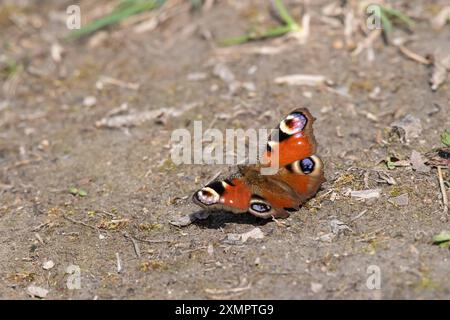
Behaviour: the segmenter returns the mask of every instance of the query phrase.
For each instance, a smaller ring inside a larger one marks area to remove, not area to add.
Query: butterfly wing
[[[267,146],[267,150],[261,162],[265,165],[271,165],[276,161],[279,167],[285,166],[297,161],[311,156],[316,153],[316,141],[313,132],[312,126],[315,119],[306,108],[300,108],[293,111],[286,116],[275,129],[269,138]]]
[[[325,182],[323,163],[321,159],[315,155],[298,160],[280,169],[278,173],[270,178],[286,183],[296,195],[296,198],[300,205],[316,194],[323,182]]]
[[[276,174],[265,176],[267,181],[264,187],[260,189],[261,201],[265,201],[266,206],[274,208],[273,216],[278,217],[284,217],[288,216],[290,212],[298,210],[303,203],[317,193],[322,183],[325,181],[322,161],[315,153],[317,144],[313,132],[313,123],[315,119],[306,108],[300,108],[293,111],[285,117],[275,129],[275,133],[270,136],[268,141],[267,150],[262,160],[262,166],[267,166],[276,163],[280,166]],[[278,160],[273,158],[278,156]],[[254,214],[250,209],[249,211]]]
[[[210,183],[193,194],[193,202],[207,210],[219,210],[221,209],[235,213],[240,213],[249,212],[254,215],[262,218],[279,217],[286,218],[289,214],[283,208],[290,208],[296,200],[296,194],[291,190],[287,184],[276,179],[270,179],[266,176],[260,175],[259,170],[253,166],[243,166],[239,175],[223,180],[218,180]]]
[[[194,193],[193,198],[194,203],[195,203],[207,210],[222,209],[236,213],[243,213],[248,211],[252,190],[251,192],[251,187],[243,177],[239,176],[235,176],[224,180],[218,180],[210,183]]]
[[[248,212],[262,218],[285,218],[289,216],[289,212],[296,211],[304,202],[315,194],[325,180],[323,170],[323,162],[315,155],[316,149],[316,143],[312,129],[312,125],[315,119],[305,107],[293,111],[284,119],[280,123],[277,128],[276,134],[272,134],[267,145],[267,150],[259,166],[239,166],[239,174],[233,176],[228,179],[215,181],[194,193],[193,198],[194,202],[207,210],[216,209],[222,209],[236,213]],[[261,175],[260,168],[270,165],[276,161],[280,167],[275,175]],[[277,161],[273,158],[277,156]]]
[[[324,175],[323,164],[321,160],[318,156],[314,155],[313,156],[298,160],[284,167],[280,168],[277,174],[265,176],[260,175],[253,177],[248,172],[245,176],[251,182],[252,190],[249,207],[249,212],[261,218],[268,218],[272,217],[279,218],[285,218],[289,216],[289,212],[297,211],[303,203],[316,194],[322,184],[325,180]]]

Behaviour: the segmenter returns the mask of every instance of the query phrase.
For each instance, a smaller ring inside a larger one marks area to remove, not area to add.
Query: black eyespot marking
[[[251,207],[251,209],[259,213],[263,213],[267,212],[271,210],[271,206],[263,202],[253,202],[250,207]]]
[[[293,164],[289,164],[284,167],[288,170],[288,171],[292,173],[295,172],[294,167],[293,169]]]
[[[444,159],[450,159],[450,152],[445,150],[439,150],[438,153],[439,157],[443,158]]]
[[[289,138],[291,135],[286,133],[278,127],[276,130],[278,131],[278,135],[274,134],[271,135],[270,140],[271,141],[277,142],[281,142]]]
[[[300,165],[301,169],[302,170],[304,174],[309,174],[313,172],[315,167],[315,164],[311,156],[300,161]]]
[[[199,198],[198,191],[196,192],[192,195],[192,199],[195,200],[199,201]]]
[[[215,181],[205,186],[211,188],[216,191],[219,195],[222,195],[224,193],[225,189],[221,181]]]
[[[254,194],[253,193],[251,198],[257,200],[264,200],[264,198],[258,195]]]
[[[230,179],[224,179],[223,181],[229,185],[231,186],[235,186]]]
[[[297,209],[293,208],[285,208],[283,209],[289,212],[293,212],[298,211]]]

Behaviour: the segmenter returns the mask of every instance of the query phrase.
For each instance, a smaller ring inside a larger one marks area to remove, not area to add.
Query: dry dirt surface
[[[421,156],[441,146],[440,135],[450,128],[450,83],[447,79],[434,91],[428,83],[437,61],[450,52],[450,24],[435,31],[429,22],[449,1],[393,1],[415,21],[411,31],[395,23],[387,44],[380,35],[362,32],[358,1],[349,1],[342,11],[328,12],[330,1],[284,1],[297,22],[309,15],[309,36],[291,35],[227,47],[216,45],[221,39],[241,35],[254,26],[278,25],[266,1],[212,1],[213,5],[193,10],[187,1],[169,1],[165,7],[130,19],[77,41],[67,41],[66,10],[72,1],[2,1],[0,5],[1,90],[0,97],[0,298],[22,299],[38,295],[50,299],[216,299],[335,299],[450,298],[450,250],[432,244],[433,236],[450,228],[442,198],[448,187],[440,188],[436,167],[420,165]],[[230,170],[224,165],[174,165],[170,156],[172,131],[181,127],[193,131],[193,121],[202,119],[204,128],[272,128],[289,110],[306,105],[316,118],[315,133],[327,180],[316,196],[286,220],[261,220],[247,214],[220,212],[181,228],[169,222],[200,210],[191,201],[191,194],[216,174]],[[110,12],[113,1],[81,1],[82,23]],[[306,86],[275,83],[275,78],[294,74],[323,75],[327,81]],[[260,228],[259,238],[231,242],[229,234],[241,234]],[[443,167],[443,180],[449,180],[448,168]],[[411,159],[412,151],[419,152],[419,161]],[[374,276],[380,276],[380,289],[372,288],[378,284]],[[156,16],[156,27],[147,23]]]

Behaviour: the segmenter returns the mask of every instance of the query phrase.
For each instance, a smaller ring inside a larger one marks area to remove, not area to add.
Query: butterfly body
[[[267,150],[259,164],[238,167],[238,172],[227,179],[214,181],[194,193],[192,201],[207,210],[221,209],[235,213],[243,213],[247,212],[262,218],[287,218],[290,212],[297,211],[301,205],[314,195],[325,180],[322,160],[315,154],[317,145],[312,130],[313,117],[307,109],[301,108],[293,111],[281,121],[277,128],[276,134],[270,136],[267,146]],[[269,175],[261,173],[263,169],[276,163],[279,167],[276,173]]]

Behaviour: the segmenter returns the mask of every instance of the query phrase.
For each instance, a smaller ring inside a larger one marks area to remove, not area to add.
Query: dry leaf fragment
[[[394,178],[387,174],[383,172],[378,172],[378,175],[380,179],[390,185],[396,185],[396,182]]]
[[[264,234],[261,230],[261,229],[257,227],[245,233],[239,234],[228,234],[226,239],[224,241],[225,243],[232,244],[241,244],[247,242],[249,238],[256,239],[260,239],[264,238]]]
[[[109,220],[102,220],[99,226],[100,229],[111,230],[115,230],[120,229],[124,227],[129,223],[129,219],[113,219]]]
[[[441,54],[436,54],[434,58],[433,67],[430,80],[431,88],[434,92],[435,91],[447,80],[448,75],[448,71],[450,71],[450,55],[446,55],[444,58]]]
[[[407,193],[400,195],[396,197],[389,198],[388,201],[390,203],[397,206],[407,206],[409,203],[409,197]]]
[[[189,225],[195,221],[198,220],[203,220],[208,218],[210,214],[209,212],[205,211],[197,211],[199,212],[191,213],[191,214],[180,217],[178,219],[168,222],[171,224],[178,227],[184,227]]]
[[[430,172],[430,170],[431,170],[429,166],[425,165],[426,160],[425,159],[420,153],[414,150],[413,150],[411,155],[410,160],[412,167],[414,170],[419,172],[426,173]]]
[[[338,234],[347,230],[352,232],[352,230],[348,225],[341,221],[337,219],[333,219],[330,221],[330,225],[332,233],[336,235],[340,235]]]
[[[316,75],[298,74],[295,74],[291,75],[281,76],[274,79],[275,84],[282,84],[299,86],[303,85],[308,86],[317,86],[322,84],[326,82],[326,77],[322,75]]]
[[[350,195],[355,198],[362,199],[367,199],[376,198],[380,197],[381,193],[381,189],[367,189],[369,190],[365,190],[351,191]]]

